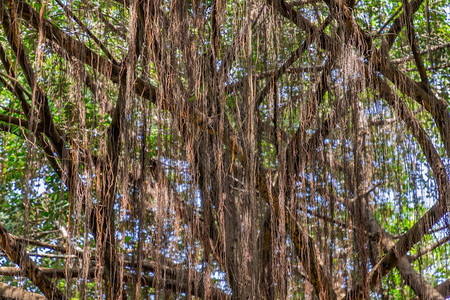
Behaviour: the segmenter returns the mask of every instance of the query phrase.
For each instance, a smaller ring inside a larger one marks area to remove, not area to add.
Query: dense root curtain
[[[44,1],[4,0],[0,2],[1,33],[0,50],[0,83],[4,89],[0,97],[0,151],[9,158],[1,161],[4,188],[0,189],[0,200],[6,212],[0,216],[0,246],[7,258],[0,270],[7,284],[15,283],[19,275],[26,278],[26,288],[0,288],[0,297],[40,299],[39,291],[49,299],[90,298],[125,299],[195,297],[206,299],[280,299],[291,298],[356,299],[391,296],[399,286],[406,286],[402,298],[444,299],[449,296],[447,263],[450,252],[448,241],[450,123],[449,104],[443,91],[449,85],[445,68],[427,69],[444,63],[439,51],[448,51],[448,44],[424,46],[431,39],[429,5],[420,0],[406,1],[387,19],[372,11],[377,4],[338,0],[312,1],[152,1],[148,0],[112,1]],[[425,20],[418,16],[420,9],[428,10]],[[380,7],[398,5],[385,0]]]

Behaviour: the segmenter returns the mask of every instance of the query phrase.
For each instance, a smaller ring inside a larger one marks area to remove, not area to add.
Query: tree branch
[[[438,188],[439,198],[435,205],[421,217],[398,241],[395,245],[370,272],[368,279],[371,287],[375,286],[378,278],[386,275],[398,263],[398,259],[405,255],[429,230],[444,214],[448,209],[450,193],[449,192],[449,181],[443,164],[437,152],[425,131],[418,121],[406,106],[392,91],[387,83],[376,74],[372,74],[372,79],[376,80],[376,84],[381,95],[388,103],[400,119],[404,121],[421,146],[423,152],[433,172]]]
[[[22,288],[14,286],[9,285],[5,283],[0,282],[0,299],[15,300],[44,300],[48,299],[44,296],[36,293],[33,293],[29,292]],[[7,274],[2,274],[5,275],[9,275]]]
[[[430,252],[439,247],[445,243],[450,240],[450,235],[447,235],[447,236],[432,244],[427,246],[427,247],[421,249],[415,254],[408,257],[409,261],[414,261],[421,257],[421,256],[425,255]]]
[[[113,64],[118,64],[116,60],[115,59],[104,45],[87,27],[77,16],[75,16],[71,10],[59,0],[55,0],[63,9],[67,15],[71,18],[88,34],[101,49]]]
[[[449,296],[450,298],[450,279],[447,279],[446,281],[442,283],[437,286],[436,285],[436,289],[443,297],[447,299]]]
[[[75,57],[89,66],[98,71],[106,77],[111,79],[115,83],[120,83],[121,66],[117,65],[94,52],[83,43],[74,39],[49,21],[45,19],[43,21],[43,30],[44,35],[47,39],[56,43],[70,55]],[[17,0],[18,6],[20,12],[22,13],[18,15],[26,21],[37,30],[39,30],[39,15],[32,7],[22,0]],[[156,102],[156,88],[141,78],[136,78],[133,88],[136,94],[153,102]]]
[[[158,265],[154,262],[144,261],[143,263],[144,271],[154,273],[157,268],[164,268],[164,276],[159,280],[163,285],[163,287],[174,292],[182,292],[187,293],[189,289],[194,294],[202,298],[206,297],[207,293],[204,287],[203,279],[202,277],[201,282],[194,284],[192,280],[188,280],[189,276],[188,272],[183,269],[177,269],[176,265],[171,267]],[[82,276],[83,270],[79,269],[51,268],[40,268],[41,273],[45,276],[55,279],[60,279],[77,278]],[[23,273],[21,269],[13,267],[0,267],[0,276],[23,276]],[[142,275],[142,284],[149,287],[160,288],[160,286],[156,286],[156,281],[154,276]],[[227,295],[222,291],[216,287],[211,287],[211,296],[215,299],[226,299]],[[134,283],[132,274],[128,273],[123,274],[125,282],[130,284]],[[95,279],[95,265],[93,265],[89,268],[88,279]],[[125,264],[129,266],[133,266],[136,264],[129,258],[125,259]],[[1,292],[1,282],[0,284],[0,294]],[[164,262],[166,259],[162,258]]]
[[[450,47],[450,43],[446,43],[439,45],[431,46],[427,49],[420,52],[420,55],[422,55],[436,51],[443,49],[449,48]],[[414,55],[412,54],[405,57],[392,60],[390,61],[394,64],[398,64],[406,62],[410,60],[414,59]]]
[[[36,101],[37,113],[43,126],[43,130],[51,141],[61,159],[64,159],[66,154],[65,143],[58,128],[54,124],[52,115],[50,109],[48,99],[37,84],[34,72],[31,66],[29,58],[24,48],[22,43],[18,26],[18,21],[15,17],[17,12],[12,12],[12,23],[2,1],[1,8],[0,6],[3,27],[9,43],[14,52],[19,63],[24,73],[26,79],[33,93],[36,97]],[[32,121],[34,123],[28,128],[33,131],[37,123],[37,121],[33,119],[38,116],[29,115],[27,114],[28,121]],[[26,113],[26,107],[24,107],[24,112]]]
[[[405,256],[399,258],[397,267],[404,282],[411,287],[420,299],[441,300],[445,300],[444,299],[441,294],[427,282],[418,274]]]
[[[395,84],[398,89],[409,97],[425,107],[432,115],[438,128],[447,153],[450,154],[450,115],[447,111],[448,104],[444,101],[438,98],[430,92],[426,91],[418,84],[394,67],[387,59],[387,51],[388,45],[382,45],[381,49],[379,50],[372,46],[373,42],[371,36],[363,31],[354,20],[352,12],[345,5],[342,0],[327,0],[328,4],[332,12],[345,26],[347,35],[354,44],[375,67],[379,71]],[[290,20],[306,32],[311,34],[317,28],[311,22],[301,15],[295,10],[286,6],[284,2],[280,0],[267,0],[268,4],[273,6],[281,15]],[[322,43],[318,43],[322,48],[331,52],[339,48],[340,43],[336,40],[323,33],[321,36]],[[390,31],[396,35],[406,23],[405,11],[394,23]],[[411,13],[414,13],[419,7],[423,0],[417,0],[411,3]],[[400,23],[399,18],[404,23]],[[360,64],[364,64],[361,60]]]
[[[321,25],[317,28],[312,35],[307,37],[306,39],[291,55],[283,64],[280,68],[275,71],[272,77],[268,79],[266,84],[262,90],[261,90],[256,98],[256,106],[259,107],[259,106],[267,95],[271,89],[273,89],[276,83],[281,76],[291,67],[293,63],[299,59],[302,54],[306,51],[315,40],[317,36],[321,35],[323,31],[331,22],[331,18],[327,17]]]
[[[0,223],[0,246],[7,255],[10,260],[20,266],[21,272],[27,277],[45,294],[47,298],[56,300],[63,299],[67,299],[65,295],[60,291],[36,265],[30,258],[27,253],[25,248],[21,244],[17,243],[15,239],[11,237],[5,228]]]
[[[420,54],[420,50],[417,44],[413,22],[411,7],[408,0],[403,0],[403,5],[406,9],[405,11],[407,14],[407,33],[408,39],[413,55],[416,64],[421,80],[423,87],[430,93],[431,89],[427,74],[424,65],[422,58]]]
[[[402,13],[394,22],[386,34],[387,38],[383,40],[382,45],[380,51],[383,55],[387,55],[394,43],[398,35],[406,24],[407,24],[408,14],[404,9]],[[423,2],[423,0],[412,0],[410,4],[410,11],[411,17],[418,10]]]

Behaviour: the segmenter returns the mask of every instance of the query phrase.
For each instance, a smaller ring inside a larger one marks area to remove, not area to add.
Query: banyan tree
[[[450,150],[450,2],[446,0],[302,0],[298,1],[268,0],[227,1],[219,0],[40,0],[0,0],[0,299],[247,299],[444,299],[450,296],[449,154]]]

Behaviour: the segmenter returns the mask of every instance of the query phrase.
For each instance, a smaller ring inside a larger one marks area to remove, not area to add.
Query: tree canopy
[[[211,0],[171,1],[149,0],[54,0],[50,1],[0,0],[0,276],[0,299],[377,299],[444,299],[450,296],[450,181],[450,0],[263,0],[233,1]]]

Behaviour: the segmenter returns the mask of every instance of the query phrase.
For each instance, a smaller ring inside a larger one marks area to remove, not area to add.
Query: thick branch
[[[193,284],[189,287],[188,275],[186,271],[167,268],[165,274],[166,278],[161,278],[159,281],[165,289],[170,290],[177,293],[182,292],[187,293],[188,290],[203,298],[206,294],[203,282],[200,282],[197,286]],[[40,270],[43,275],[52,278],[57,279],[78,278],[82,276],[83,270],[79,269],[73,269],[67,270],[64,268],[41,268]],[[21,269],[12,267],[0,267],[0,276],[23,276]],[[161,286],[155,286],[156,281],[154,276],[143,275],[141,284],[150,287],[157,288],[161,288]],[[211,292],[212,299],[226,299],[226,294],[216,287],[212,287]],[[127,273],[124,276],[124,281],[129,284],[135,283],[131,274]],[[91,266],[88,275],[88,279],[95,279],[95,266]],[[147,266],[146,270],[153,271],[157,268],[153,266],[149,268]],[[0,297],[2,290],[2,283],[0,283]],[[17,299],[27,299],[23,298],[17,297]],[[32,299],[40,299],[42,298],[29,298]],[[42,299],[46,299],[43,295]],[[125,263],[130,264],[130,261]],[[32,294],[33,296],[38,294]]]
[[[410,286],[419,297],[420,299],[439,300],[445,300],[440,293],[435,289],[418,274],[405,256],[404,256],[399,259],[397,267],[402,277],[406,284]]]
[[[113,64],[117,64],[117,63],[113,56],[112,56],[108,50],[104,45],[89,29],[77,16],[75,16],[71,10],[59,0],[55,1],[62,7],[66,14],[76,22],[95,42],[102,50],[109,59]]]
[[[10,260],[20,266],[21,272],[27,277],[45,294],[48,299],[67,299],[66,297],[49,279],[36,265],[30,258],[26,252],[26,249],[13,238],[9,234],[2,224],[0,224],[0,246],[7,255]]]
[[[387,37],[383,42],[380,50],[382,54],[386,55],[392,47],[398,35],[407,23],[408,16],[408,12],[404,10],[400,16],[395,20],[393,24],[388,31],[386,35]],[[413,0],[410,4],[410,15],[413,15],[420,7],[424,0]]]
[[[421,256],[425,255],[430,252],[444,244],[450,240],[450,235],[447,235],[447,236],[432,244],[424,248],[419,250],[416,254],[413,255],[408,257],[408,258],[410,261],[414,261],[421,257]]]
[[[431,113],[438,127],[444,145],[448,155],[450,152],[450,115],[447,111],[448,106],[445,101],[439,99],[430,92],[424,90],[421,86],[394,67],[387,59],[385,46],[379,50],[372,46],[372,40],[371,36],[364,32],[355,21],[351,12],[341,0],[328,1],[330,8],[337,18],[345,24],[347,35],[357,48],[373,63],[374,67],[394,83],[401,92],[407,95],[412,99],[421,104]],[[287,7],[283,1],[267,0],[280,14],[293,22],[307,33],[315,32],[316,28],[311,22],[291,8]],[[339,47],[340,43],[336,40],[323,33],[321,36],[322,43],[318,43],[324,49],[332,52]],[[402,23],[395,21],[389,32],[396,35],[406,23],[405,11],[399,18],[404,21]],[[418,0],[411,3],[411,13],[415,12],[423,1]],[[364,64],[361,60],[360,64]]]
[[[436,97],[431,91],[431,89],[425,88],[418,84],[396,68],[393,64],[388,61],[383,51],[383,47],[379,50],[372,46],[372,37],[361,29],[356,23],[350,10],[342,0],[327,0],[330,10],[335,13],[335,18],[346,24],[347,35],[351,40],[364,54],[367,59],[371,61],[378,70],[386,76],[389,80],[393,82],[400,91],[424,106],[432,115],[439,129],[447,154],[450,154],[450,115],[447,111],[448,104],[444,101]],[[400,18],[405,14],[405,24],[407,24],[408,16],[412,15],[416,8],[412,3],[408,8],[409,14],[405,11]],[[423,79],[425,85],[428,81],[426,74],[422,74]],[[420,60],[418,53],[416,58]],[[413,43],[414,41],[411,37]]]
[[[446,298],[450,297],[450,279],[449,279],[435,287],[436,289],[444,298],[448,299]]]
[[[398,259],[405,255],[429,230],[444,214],[448,210],[449,196],[449,181],[443,164],[436,150],[430,140],[427,134],[416,118],[406,106],[391,90],[388,84],[374,73],[372,78],[376,79],[380,94],[389,104],[398,116],[398,117],[404,121],[411,132],[419,143],[433,172],[438,187],[439,195],[439,199],[435,205],[429,210],[400,238],[396,244],[371,271],[369,275],[369,284],[373,287],[380,276],[382,277],[388,273],[398,263]]]
[[[44,296],[36,293],[32,293],[27,291],[24,289],[19,287],[13,286],[0,282],[0,299],[17,300],[43,300],[48,299]],[[7,274],[1,274],[4,275],[9,275]]]
[[[36,106],[38,115],[43,126],[43,130],[51,141],[61,159],[64,159],[65,151],[65,144],[60,132],[53,122],[53,118],[50,109],[48,99],[37,84],[33,69],[30,63],[30,60],[23,46],[18,27],[18,21],[15,17],[15,12],[11,12],[12,20],[9,19],[8,13],[4,7],[3,1],[2,0],[1,11],[3,28],[9,43],[14,52],[29,85],[36,97]],[[29,122],[32,120],[36,122],[33,118],[34,116],[27,116]],[[35,124],[30,124],[29,129],[34,130]],[[24,111],[26,112],[26,107],[24,107]]]
[[[61,46],[68,54],[75,57],[110,79],[115,83],[119,83],[121,71],[122,71],[120,66],[99,55],[90,49],[83,43],[74,39],[46,19],[43,22],[43,29],[45,37]],[[156,88],[149,83],[140,78],[136,78],[133,88],[136,94],[152,101],[152,102],[156,101]],[[39,30],[39,15],[32,7],[22,0],[18,0],[18,6],[21,13],[19,16],[29,23],[37,30]]]
[[[27,95],[30,99],[32,96],[22,85],[17,79],[14,69],[11,64],[5,53],[4,49],[0,46],[0,59],[6,71],[9,72],[9,75],[3,73],[2,76],[12,81],[13,83],[13,90],[9,90],[19,98],[20,104],[25,115],[29,116],[31,109],[30,105],[27,101],[25,95]],[[12,87],[8,83],[7,88],[9,89]],[[6,84],[6,80],[2,79]]]

